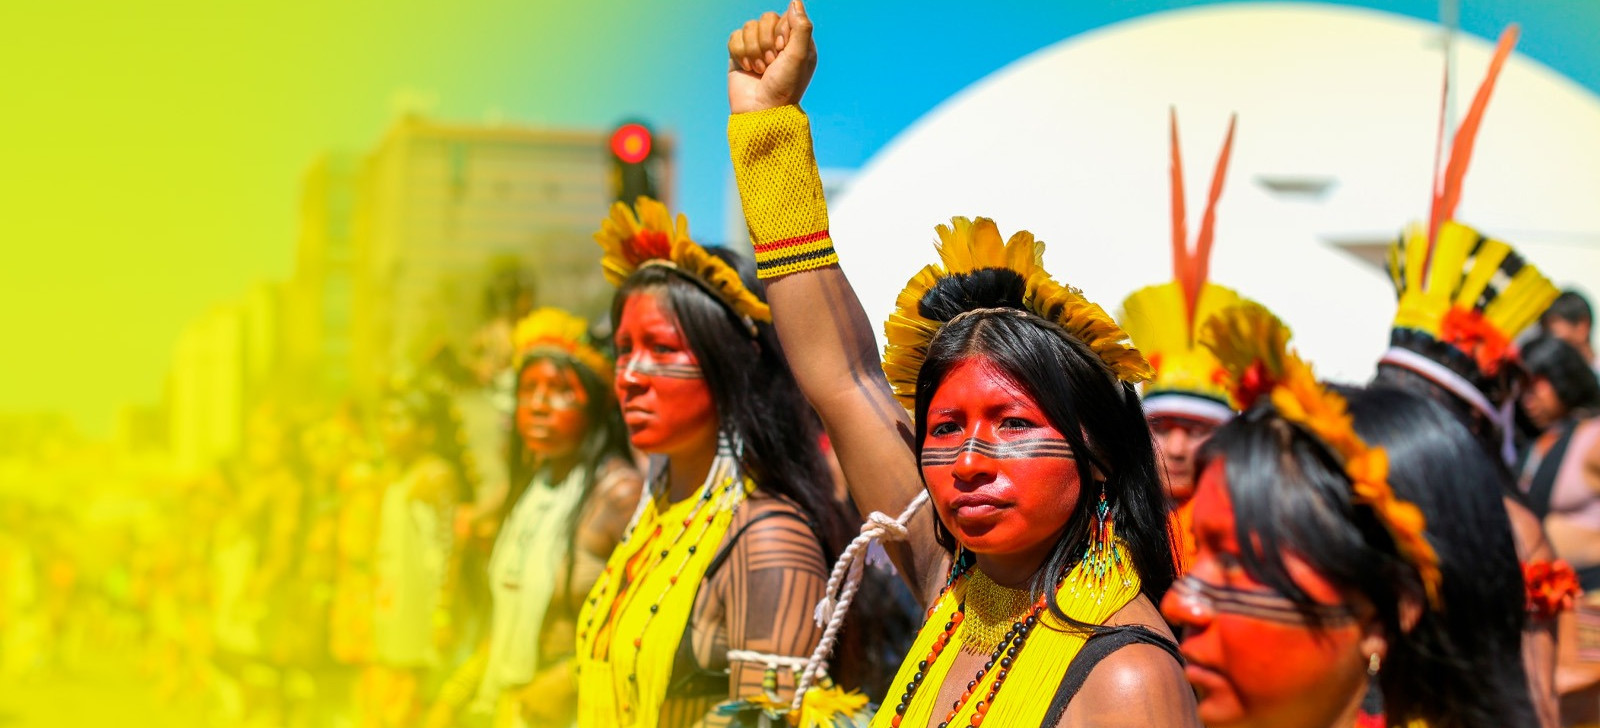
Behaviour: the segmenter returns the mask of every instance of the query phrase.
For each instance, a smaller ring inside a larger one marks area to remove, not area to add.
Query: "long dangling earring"
[[[967,551],[964,546],[958,543],[948,573],[945,587],[948,588],[952,587],[956,579],[964,573],[969,566],[972,560],[970,556],[971,552]]]
[[[1120,562],[1121,557],[1113,542],[1113,525],[1107,498],[1105,481],[1101,481],[1099,497],[1095,507],[1094,519],[1091,525],[1092,530],[1083,559],[1083,572],[1081,580],[1086,585],[1092,585],[1103,593],[1106,578],[1112,573],[1114,564]]]

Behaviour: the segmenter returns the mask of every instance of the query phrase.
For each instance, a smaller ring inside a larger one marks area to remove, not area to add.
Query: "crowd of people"
[[[250,415],[240,457],[154,498],[149,527],[104,554],[53,550],[74,528],[14,505],[0,511],[0,680],[26,677],[57,661],[66,635],[128,649],[171,700],[203,702],[215,725],[408,727],[969,726],[1563,726],[1561,694],[1582,689],[1573,612],[1600,582],[1600,402],[1587,301],[1557,287],[1511,247],[1454,219],[1477,126],[1516,34],[1508,32],[1447,156],[1426,220],[1405,230],[1389,259],[1398,304],[1388,348],[1369,384],[1326,384],[1291,345],[1291,326],[1243,293],[1209,280],[1209,262],[1234,133],[1230,124],[1197,235],[1189,236],[1173,113],[1173,278],[1134,292],[1112,314],[1043,267],[1044,243],[980,217],[937,226],[936,257],[906,285],[888,322],[869,321],[838,261],[802,101],[818,57],[803,3],[744,23],[728,37],[729,144],[754,256],[696,243],[686,220],[651,198],[617,203],[595,233],[601,272],[616,290],[608,315],[590,321],[558,308],[523,306],[486,329],[482,368],[439,356],[371,401],[322,408],[261,405]]]

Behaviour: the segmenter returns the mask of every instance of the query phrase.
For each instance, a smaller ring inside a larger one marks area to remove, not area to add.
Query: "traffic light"
[[[610,137],[610,148],[613,164],[613,188],[617,200],[631,203],[639,196],[658,197],[650,169],[655,153],[652,131],[644,124],[639,122],[628,122],[617,127]]]

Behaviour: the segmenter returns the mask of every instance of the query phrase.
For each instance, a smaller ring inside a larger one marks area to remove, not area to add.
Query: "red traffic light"
[[[628,123],[617,128],[611,137],[610,146],[613,153],[620,161],[629,164],[639,164],[649,157],[652,146],[652,135],[648,128],[639,123]]]

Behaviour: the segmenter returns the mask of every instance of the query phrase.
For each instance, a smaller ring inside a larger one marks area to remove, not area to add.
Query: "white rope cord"
[[[809,662],[807,658],[761,652],[749,650],[729,650],[726,655],[729,662],[761,663],[772,669],[785,668],[797,672],[806,668]]]
[[[805,695],[818,675],[824,672],[852,601],[859,587],[863,574],[868,547],[874,540],[889,541],[904,541],[907,536],[906,524],[928,500],[928,492],[924,490],[906,506],[897,518],[892,519],[881,512],[872,512],[863,524],[859,533],[842,552],[831,573],[824,598],[818,603],[814,615],[818,625],[824,627],[823,635],[797,682],[791,709],[797,712],[801,709]]]

